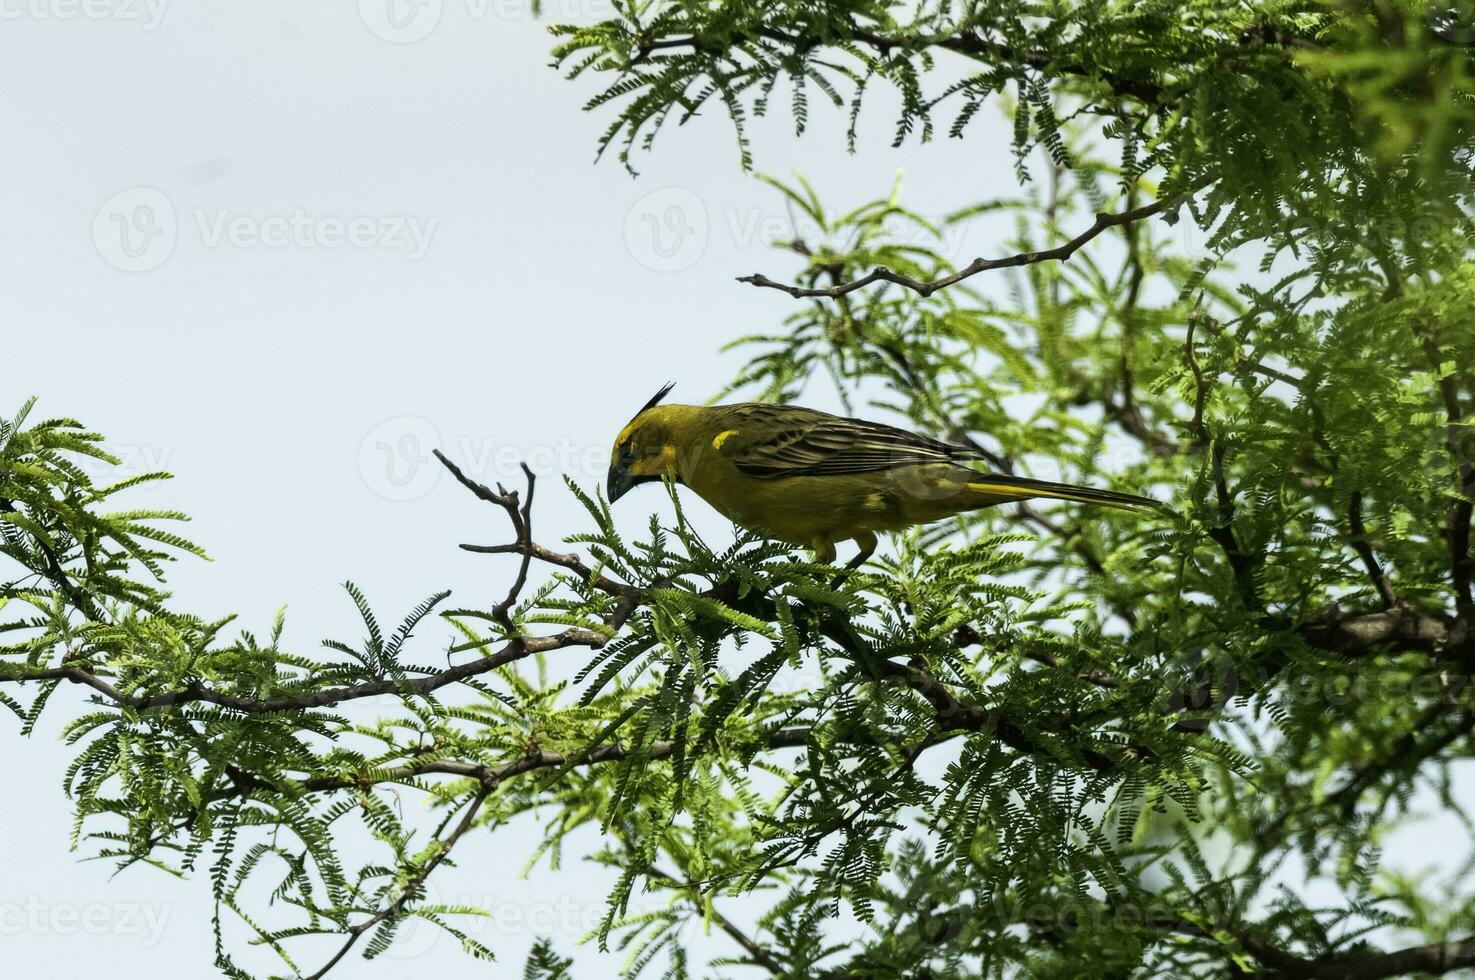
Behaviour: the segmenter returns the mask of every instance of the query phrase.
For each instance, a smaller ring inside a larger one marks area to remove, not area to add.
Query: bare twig
[[[1058,246],[1049,249],[1019,253],[1006,257],[990,259],[979,258],[955,273],[935,280],[922,281],[880,265],[861,278],[827,287],[805,287],[777,282],[760,273],[739,277],[738,281],[759,287],[777,289],[797,298],[837,298],[877,282],[890,282],[912,290],[925,297],[985,271],[1068,259],[1079,249],[1109,229],[1178,208],[1193,194],[1218,179],[1218,173],[1213,173],[1199,180],[1184,194],[1115,213],[1098,213],[1092,225],[1081,233]]]
[[[556,552],[537,544],[526,546],[520,544],[488,545],[462,544],[460,548],[468,552],[484,554],[520,554],[526,551],[541,562],[565,568],[576,573],[583,580],[606,593],[628,597],[639,597],[643,592],[637,587],[619,582],[602,575],[596,575],[593,569],[576,554]]]

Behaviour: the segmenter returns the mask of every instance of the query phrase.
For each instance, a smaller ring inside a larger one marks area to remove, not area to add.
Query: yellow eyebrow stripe
[[[732,436],[737,434],[738,430],[727,430],[718,434],[712,441],[712,446],[714,450],[721,450],[723,443]]]

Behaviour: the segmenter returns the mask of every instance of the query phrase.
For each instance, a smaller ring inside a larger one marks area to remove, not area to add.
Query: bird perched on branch
[[[875,550],[877,531],[894,531],[994,505],[1033,498],[1051,498],[1124,509],[1161,506],[1142,496],[979,471],[962,464],[981,458],[977,449],[948,444],[894,427],[794,406],[754,403],[712,406],[660,405],[673,386],[664,386],[619,433],[614,445],[607,487],[609,501],[617,500],[636,485],[669,477],[687,486],[736,524],[812,550],[819,561],[834,562],[836,541],[854,540],[861,551],[849,565],[858,566]]]

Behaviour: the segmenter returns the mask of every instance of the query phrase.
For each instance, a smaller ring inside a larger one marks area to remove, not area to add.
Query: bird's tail
[[[1127,510],[1139,508],[1161,508],[1163,504],[1150,498],[1119,492],[1000,474],[990,474],[977,481],[967,483],[967,490],[994,498],[990,503],[1040,497],[1066,500]]]

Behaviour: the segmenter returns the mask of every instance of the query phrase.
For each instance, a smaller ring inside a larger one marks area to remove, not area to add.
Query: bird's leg
[[[844,567],[842,571],[831,584],[831,588],[838,589],[845,581],[851,573],[863,565],[874,553],[878,545],[878,540],[876,534],[870,531],[862,531],[851,538],[858,544],[860,550]]]

